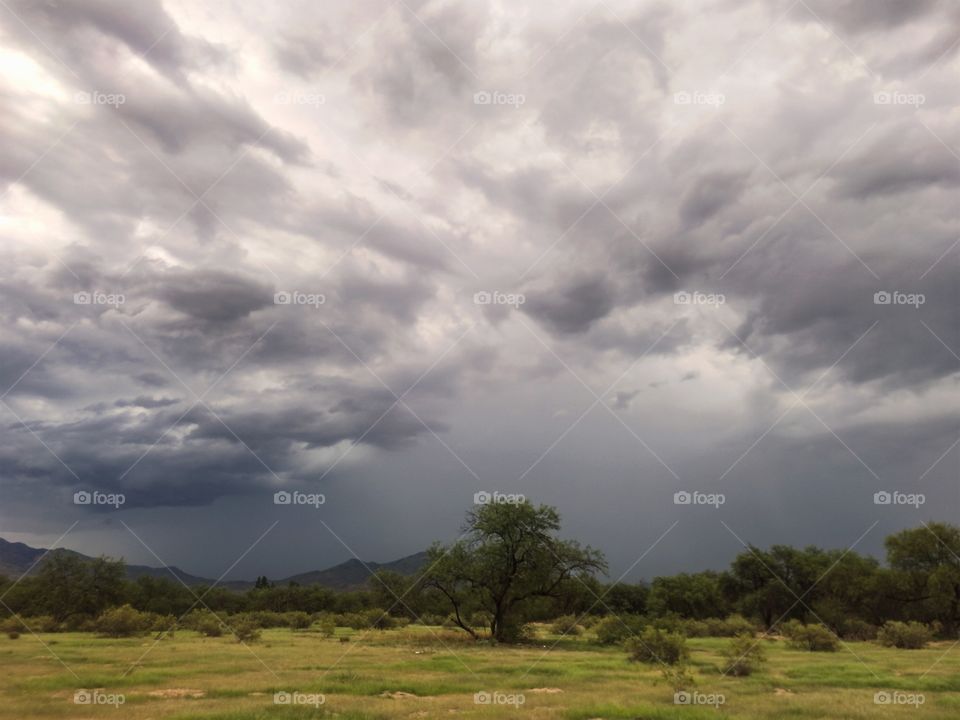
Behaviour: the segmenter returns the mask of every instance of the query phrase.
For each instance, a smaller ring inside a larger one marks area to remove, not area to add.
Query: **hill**
[[[317,584],[337,590],[355,589],[365,585],[372,572],[387,570],[406,575],[416,574],[424,565],[427,556],[424,551],[386,563],[362,562],[354,558],[325,569],[311,571],[279,579],[269,578],[277,585],[285,585],[292,582],[302,585]],[[10,542],[0,537],[0,574],[16,579],[25,573],[34,574],[45,561],[44,556],[48,551],[42,548],[35,548],[19,542]],[[130,580],[145,576],[160,578],[170,578],[174,574],[187,586],[213,585],[217,580],[190,574],[174,566],[161,568],[139,565],[127,565],[127,575]],[[219,586],[237,590],[245,590],[254,587],[254,581],[239,580],[219,582]],[[49,555],[68,554],[90,559],[90,557],[69,549],[60,548],[49,551]]]

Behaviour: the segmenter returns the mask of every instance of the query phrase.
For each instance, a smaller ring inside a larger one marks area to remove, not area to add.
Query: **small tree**
[[[735,676],[747,676],[758,670],[766,661],[764,649],[752,634],[742,634],[733,638],[724,653],[725,660],[723,674],[729,674]]]
[[[490,633],[495,640],[503,642],[515,641],[522,633],[522,627],[529,620],[538,603],[546,599],[559,600],[595,573],[607,570],[602,553],[572,541],[560,540],[555,535],[560,527],[560,517],[554,508],[543,505],[536,507],[526,501],[519,503],[489,503],[469,512],[463,538],[447,548],[437,544],[430,549],[427,564],[430,568],[423,586],[437,589],[447,600],[452,610],[455,624],[477,639],[477,633],[466,620],[475,609],[490,612]]]
[[[637,637],[632,637],[627,640],[625,645],[630,661],[650,663],[661,663],[667,665],[675,665],[679,663],[685,663],[689,658],[689,652],[686,645],[686,639],[682,634],[665,631],[654,627],[648,627]]]
[[[156,621],[155,616],[139,612],[128,604],[107,610],[96,620],[95,626],[98,633],[112,638],[128,637],[143,633],[151,629]]]
[[[932,638],[932,632],[928,626],[918,622],[908,622],[888,621],[878,632],[877,639],[880,644],[887,647],[894,647],[904,649],[923,649]]]
[[[794,619],[782,625],[781,631],[788,640],[788,644],[794,648],[814,652],[833,652],[838,649],[839,641],[835,634],[822,625],[805,625]]]

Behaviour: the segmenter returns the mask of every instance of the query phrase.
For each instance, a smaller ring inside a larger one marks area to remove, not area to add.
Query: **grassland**
[[[763,640],[769,662],[761,672],[746,678],[723,677],[721,653],[728,641],[720,638],[690,639],[692,666],[699,693],[722,693],[725,701],[720,707],[675,705],[673,692],[656,667],[629,663],[621,648],[599,646],[588,636],[558,640],[544,629],[537,643],[514,647],[467,643],[453,631],[412,626],[402,630],[361,632],[338,629],[338,638],[324,638],[314,631],[266,630],[261,640],[246,647],[229,637],[208,638],[184,631],[155,643],[153,636],[128,639],[107,639],[79,633],[25,635],[15,640],[0,635],[0,720],[32,718],[108,718],[198,720],[258,720],[262,718],[472,718],[531,717],[563,720],[702,718],[796,719],[917,717],[952,720],[960,716],[960,646],[949,653],[952,643],[936,643],[923,650],[896,650],[858,641],[835,653],[811,653],[789,649],[781,641]],[[124,696],[123,706],[74,704],[74,693],[81,687]],[[322,693],[323,705],[274,705],[274,692]],[[924,705],[876,705],[876,692],[923,693]],[[485,691],[524,696],[520,706],[475,704],[474,694]]]

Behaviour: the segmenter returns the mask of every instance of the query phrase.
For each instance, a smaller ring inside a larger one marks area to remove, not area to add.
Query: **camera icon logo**
[[[282,291],[284,292],[278,292],[274,294],[274,303],[277,305],[287,305],[291,304],[292,300],[292,294],[289,292]]]
[[[674,704],[681,705],[687,705],[691,704],[691,694],[685,691],[677,691],[674,695]]]
[[[479,105],[487,105],[491,104],[492,100],[492,96],[490,92],[486,91],[479,91],[474,93],[473,100],[474,104]]]
[[[879,305],[887,305],[891,304],[892,296],[890,292],[886,291],[879,291],[874,294],[874,304]]]
[[[92,494],[87,491],[78,491],[74,493],[73,500],[74,504],[79,505],[87,505],[91,504],[92,500]]]
[[[691,304],[691,300],[692,298],[690,293],[686,291],[681,291],[674,294],[674,303],[678,305],[687,305]]]
[[[892,100],[892,96],[890,92],[886,91],[882,91],[874,93],[874,100],[875,104],[882,105],[887,105],[891,104]]]
[[[486,305],[491,304],[492,300],[492,294],[486,291],[481,291],[474,294],[473,299],[475,304],[482,305]]]
[[[291,504],[292,500],[292,493],[285,491],[279,491],[274,494],[274,504],[279,505],[287,505]]]
[[[488,692],[482,691],[474,694],[474,704],[488,705],[492,703],[492,695]]]
[[[91,293],[84,291],[80,292],[74,293],[74,303],[80,305],[87,305],[91,304]]]
[[[274,704],[281,705],[288,705],[292,703],[292,694],[288,692],[284,691],[274,692]]]
[[[91,704],[93,699],[92,695],[89,691],[85,690],[78,690],[74,693],[73,700],[74,704],[81,704],[86,705]]]
[[[492,497],[490,493],[486,491],[480,491],[474,494],[474,504],[479,505],[485,505],[491,503]]]
[[[874,494],[874,503],[878,505],[888,505],[892,503],[892,496],[890,492],[884,491],[879,491]]]
[[[674,94],[674,100],[675,104],[682,105],[686,105],[691,104],[692,100],[691,96],[689,92],[679,92]]]
[[[679,505],[687,505],[691,504],[692,500],[692,494],[686,491],[679,491],[674,494],[673,498],[674,504]]]
[[[885,691],[881,691],[874,694],[874,704],[886,705],[891,703],[892,697],[890,693]]]

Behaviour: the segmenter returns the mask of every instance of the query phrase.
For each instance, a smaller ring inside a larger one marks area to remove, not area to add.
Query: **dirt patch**
[[[386,691],[381,693],[381,697],[384,697],[394,699],[422,699],[414,694],[402,691],[396,691],[394,692]]]
[[[778,696],[789,696],[794,694],[794,692],[790,690],[782,688],[775,688],[774,694]]]
[[[533,694],[556,694],[564,692],[559,688],[549,688],[546,687],[542,688],[534,688],[526,691]]]
[[[205,691],[197,689],[181,688],[170,688],[172,689],[156,690],[148,692],[147,695],[151,697],[172,698],[201,698],[205,696]]]

